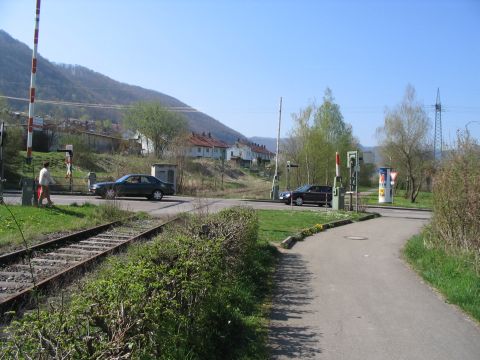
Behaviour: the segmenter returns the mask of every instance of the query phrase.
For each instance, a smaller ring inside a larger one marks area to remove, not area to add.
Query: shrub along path
[[[307,238],[282,254],[276,277],[277,289],[273,300],[269,338],[272,358],[279,359],[301,358],[338,359],[444,359],[478,360],[480,352],[480,329],[455,307],[447,304],[418,277],[401,259],[401,249],[407,239],[419,232],[426,221],[409,219],[407,211],[404,218],[390,218],[384,217],[328,230]]]

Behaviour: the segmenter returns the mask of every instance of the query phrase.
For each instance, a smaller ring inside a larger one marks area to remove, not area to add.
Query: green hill
[[[59,100],[71,102],[103,104],[119,104],[126,105],[141,101],[158,101],[168,107],[189,107],[177,99],[162,93],[119,82],[84,67],[77,65],[56,64],[38,55],[37,78],[37,98],[45,100]],[[28,46],[13,38],[4,31],[0,29],[0,94],[11,97],[28,98],[30,78],[32,51]],[[119,110],[52,105],[37,103],[36,112],[40,115],[50,115],[58,117],[73,117],[78,118],[85,114],[92,119],[110,119],[114,122],[120,122],[122,115]],[[226,126],[217,120],[201,112],[184,112],[189,124],[190,130],[197,132],[209,132],[215,137],[232,144],[237,138],[245,138],[242,134]],[[27,111],[29,103],[10,99],[8,104],[16,111]]]

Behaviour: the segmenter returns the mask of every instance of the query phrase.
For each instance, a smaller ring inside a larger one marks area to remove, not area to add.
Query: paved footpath
[[[401,249],[407,239],[418,232],[427,221],[419,219],[383,217],[325,231],[296,244],[292,249],[284,252],[276,277],[278,285],[273,303],[269,336],[272,358],[277,359],[391,360],[480,360],[480,327],[455,307],[446,303],[411,270],[401,257]],[[348,239],[349,235],[366,239]]]

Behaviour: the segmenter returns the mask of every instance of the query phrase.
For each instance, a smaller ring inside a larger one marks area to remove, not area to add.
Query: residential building
[[[256,144],[252,144],[251,149],[253,157],[252,161],[254,165],[256,164],[258,165],[268,163],[275,157],[275,154],[271,152],[267,149],[265,145]]]
[[[235,163],[240,166],[244,167],[248,167],[257,166],[263,164],[268,163],[274,158],[275,154],[266,149],[265,145],[260,145],[255,143],[251,143],[244,140],[239,139],[227,149],[227,160]]]
[[[187,141],[188,147],[187,155],[191,157],[207,158],[218,159],[226,159],[226,150],[229,146],[227,144],[220,140],[213,138],[210,133],[204,134],[206,133],[199,134],[192,132]]]

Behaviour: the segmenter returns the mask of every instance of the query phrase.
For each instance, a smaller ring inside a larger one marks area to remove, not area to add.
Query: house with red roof
[[[236,142],[227,149],[227,160],[236,163],[240,166],[245,167],[257,166],[262,164],[269,163],[276,155],[265,148],[267,146],[254,143],[252,143],[242,139],[238,139]]]
[[[229,146],[224,142],[220,140],[213,138],[210,133],[205,133],[199,134],[192,132],[189,137],[187,141],[188,147],[187,155],[191,157],[205,158],[222,159],[226,159],[226,150]]]

